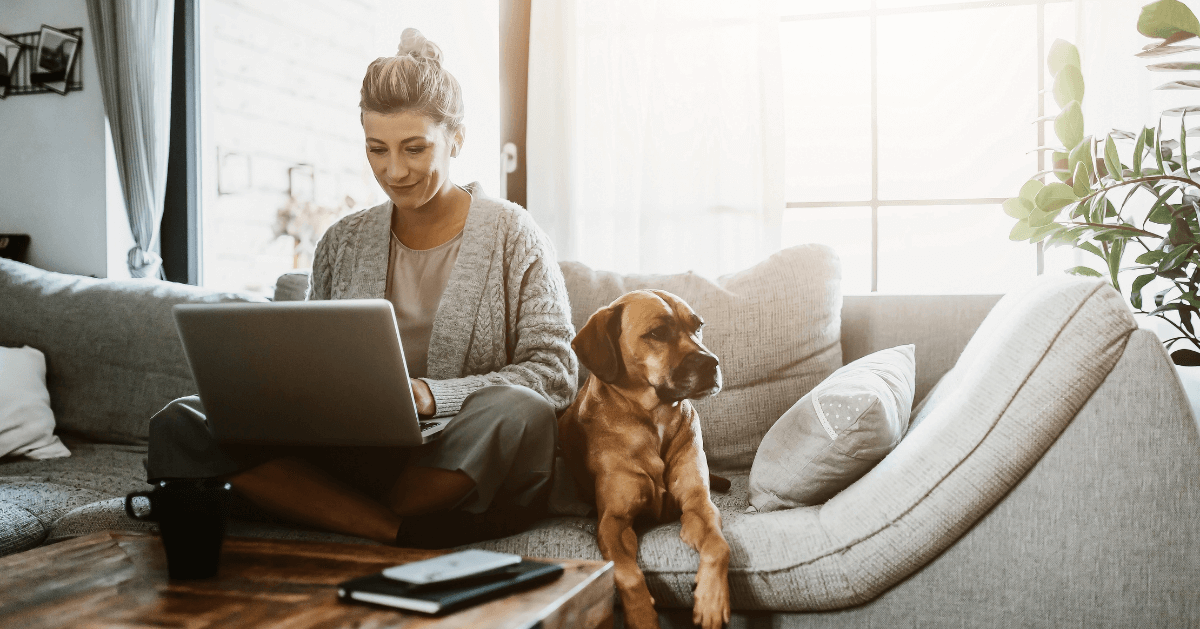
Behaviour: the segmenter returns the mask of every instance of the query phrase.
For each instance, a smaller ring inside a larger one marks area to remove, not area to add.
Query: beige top
[[[406,363],[411,378],[427,377],[428,352],[434,318],[460,250],[462,231],[446,242],[428,250],[414,250],[407,247],[392,232],[391,237],[385,299],[393,303]]]

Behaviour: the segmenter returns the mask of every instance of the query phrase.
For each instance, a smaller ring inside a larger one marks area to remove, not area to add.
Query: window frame
[[[164,277],[169,281],[199,286],[201,277],[200,258],[200,204],[199,71],[198,0],[174,0],[170,145],[164,206],[160,230],[160,245]]]
[[[870,9],[781,16],[780,22],[805,21],[869,17],[870,60],[871,190],[871,199],[844,201],[785,201],[785,209],[806,209],[848,207],[870,207],[871,213],[871,293],[879,292],[879,208],[888,207],[954,205],[1001,205],[1006,198],[960,198],[894,199],[884,200],[879,198],[878,59],[878,44],[877,23],[879,17],[906,14],[918,14],[1000,7],[1036,6],[1037,54],[1037,114],[1039,119],[1046,115],[1045,108],[1046,72],[1045,5],[1070,3],[1075,0],[1015,0],[983,1],[977,0],[948,4],[890,8],[878,8],[877,0],[871,0]],[[1036,248],[1036,271],[1039,276],[1045,272],[1043,243],[1037,243]],[[1037,123],[1037,146],[1045,146],[1045,123]],[[1037,151],[1037,172],[1045,170],[1045,151]]]

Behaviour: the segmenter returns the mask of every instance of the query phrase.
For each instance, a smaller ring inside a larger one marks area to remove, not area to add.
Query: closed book
[[[529,560],[524,560],[520,563],[462,579],[429,585],[415,585],[387,578],[380,573],[347,581],[339,584],[339,598],[382,605],[429,614],[441,614],[450,612],[557,579],[564,572],[563,565]]]

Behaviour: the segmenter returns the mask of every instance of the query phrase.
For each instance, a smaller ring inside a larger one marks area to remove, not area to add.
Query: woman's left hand
[[[414,401],[420,415],[431,416],[436,413],[436,404],[431,391],[428,385],[425,381],[418,379],[410,379],[410,384],[412,389]]]

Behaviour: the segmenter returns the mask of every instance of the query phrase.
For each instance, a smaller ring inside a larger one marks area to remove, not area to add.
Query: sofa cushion
[[[913,344],[877,351],[840,368],[791,407],[770,429],[756,453],[750,476],[750,503],[752,509],[763,512],[822,503],[854,482],[881,460],[899,443],[908,427],[914,392],[916,369]]]
[[[676,275],[627,275],[593,270],[579,262],[561,262],[571,304],[573,324],[578,331],[592,314],[628,291],[640,289],[663,289],[684,299],[706,322],[704,336],[706,346],[720,358],[725,387],[714,397],[694,402],[702,423],[704,447],[710,466],[717,470],[747,470],[765,433],[787,408],[841,366],[840,323],[840,264],[834,250],[821,245],[803,245],[782,250],[752,268],[713,281],[689,272]],[[580,384],[588,377],[585,369],[580,368]]]
[[[55,421],[46,384],[46,365],[44,355],[36,349],[27,346],[20,348],[0,347],[0,456],[19,455],[32,459],[43,459],[70,456],[69,452],[54,433]]]
[[[97,440],[118,443],[145,443],[149,418],[173,399],[197,392],[172,319],[172,307],[179,303],[207,303],[264,299],[246,294],[228,293],[150,279],[102,280],[50,272],[0,258],[0,347],[34,346],[45,354],[48,368],[47,383],[58,429]]]
[[[274,291],[274,301],[302,301],[306,299],[310,274],[308,271],[294,271],[285,273],[278,278],[276,284]]]

